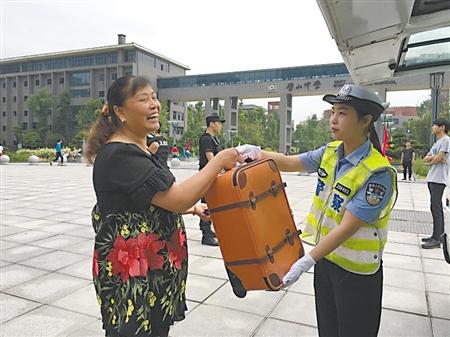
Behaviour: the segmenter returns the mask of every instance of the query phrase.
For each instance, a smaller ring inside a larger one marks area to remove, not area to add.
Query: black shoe
[[[214,246],[218,246],[219,244],[217,238],[213,237],[209,235],[203,235],[202,238],[201,242],[203,245]]]
[[[421,241],[424,242],[428,242],[432,239],[434,238],[432,237],[424,237],[426,238],[422,238]]]
[[[424,249],[427,249],[440,248],[441,244],[439,241],[432,238],[432,239],[425,243],[420,246]]]
[[[404,178],[400,180],[404,181],[407,180],[405,179],[407,178]]]

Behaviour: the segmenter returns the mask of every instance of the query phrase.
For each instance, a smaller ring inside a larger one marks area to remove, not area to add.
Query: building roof
[[[102,52],[108,52],[115,51],[121,49],[130,49],[135,48],[137,49],[153,55],[168,62],[178,66],[187,70],[191,70],[188,66],[155,52],[140,45],[135,43],[127,43],[125,44],[119,44],[107,46],[89,48],[73,50],[40,54],[29,55],[7,58],[0,59],[0,64],[14,63],[18,62],[31,61],[36,61],[45,60],[50,58],[72,56],[80,55],[91,54]]]
[[[394,116],[398,116],[396,117],[402,116],[409,117],[413,117],[417,116],[416,106],[393,106],[391,107],[389,107],[386,111]]]

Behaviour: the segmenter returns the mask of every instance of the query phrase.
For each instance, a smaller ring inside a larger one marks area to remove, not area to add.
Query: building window
[[[51,131],[52,131],[52,127],[51,123],[48,127],[48,130]]]
[[[125,58],[125,62],[135,62],[135,55],[136,55],[135,51],[128,51],[127,53],[126,51]]]
[[[6,87],[6,83],[4,81],[2,84],[2,88],[5,88]]]
[[[104,80],[104,74],[98,74],[98,80],[99,82],[103,82]]]
[[[113,81],[117,79],[117,72],[116,74],[115,72],[111,74],[111,77]]]
[[[7,126],[3,125],[3,131],[6,131],[6,127]]]
[[[32,128],[35,129],[37,128],[38,123],[37,122],[33,122],[32,124]]]
[[[164,69],[164,68],[163,64],[160,65],[161,71],[165,70]]]
[[[23,122],[22,127],[23,130],[27,130],[28,128],[28,123],[27,122]]]
[[[17,112],[15,111],[13,111],[13,116],[16,117],[17,117]]]
[[[105,96],[105,92],[103,91],[99,91],[98,94],[99,97],[104,97]]]
[[[59,84],[64,84],[64,77],[60,77],[59,80]]]
[[[13,96],[13,102],[16,102],[17,101],[17,97],[15,96]]]
[[[6,111],[3,111],[2,114],[3,117],[6,117]]]
[[[25,80],[23,83],[23,86],[26,87],[28,86],[28,81]]]
[[[51,85],[52,83],[52,79],[50,78],[48,79],[47,80],[47,85]]]
[[[24,116],[27,117],[28,115],[28,110],[24,110]]]
[[[16,88],[16,81],[13,81],[13,87]]]
[[[72,73],[70,76],[69,84],[71,87],[76,86],[86,86],[90,85],[90,72],[80,72],[78,73]]]
[[[176,120],[177,116],[177,115],[176,111],[173,111],[172,118],[172,120]]]
[[[26,94],[24,97],[24,101],[27,101],[28,100],[28,96]]]
[[[6,101],[6,97],[2,97],[2,102],[5,103]]]
[[[90,89],[88,88],[84,89],[74,89],[70,90],[70,96],[73,98],[77,98],[90,97]]]
[[[40,85],[40,83],[39,79],[36,79],[35,81],[35,85],[38,86]]]

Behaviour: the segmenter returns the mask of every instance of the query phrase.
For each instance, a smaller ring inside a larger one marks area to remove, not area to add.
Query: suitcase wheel
[[[247,292],[245,288],[243,286],[241,281],[232,271],[227,268],[226,269],[230,283],[232,287],[233,293],[239,298],[243,298],[246,296]]]

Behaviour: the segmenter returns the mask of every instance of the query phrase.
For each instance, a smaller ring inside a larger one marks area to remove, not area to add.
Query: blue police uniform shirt
[[[377,220],[381,212],[386,206],[390,199],[393,193],[392,184],[392,178],[388,169],[386,169],[375,173],[367,180],[363,186],[346,205],[346,209],[363,221],[367,223],[371,223]],[[344,157],[344,150],[343,143],[339,145],[336,149],[338,156],[338,162],[335,168],[335,180],[340,177],[346,172],[354,167],[369,154],[371,145],[370,140],[368,140],[346,157]],[[305,169],[309,173],[313,173],[318,171],[324,152],[328,145],[326,145],[318,149],[300,154],[300,159]],[[375,205],[370,204],[367,199],[368,191],[369,193],[372,186],[380,186],[384,187],[385,192],[380,202]]]

